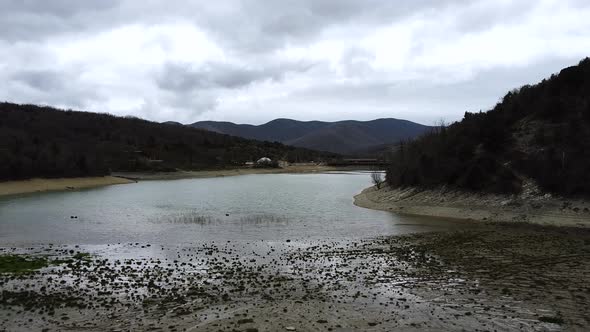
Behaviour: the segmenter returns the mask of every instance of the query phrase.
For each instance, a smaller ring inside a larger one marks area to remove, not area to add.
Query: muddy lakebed
[[[370,184],[367,173],[249,175],[229,178],[152,181],[80,191],[29,195],[0,199],[0,331],[138,331],[442,331],[528,331],[586,331],[590,323],[590,232],[584,229],[550,228],[528,225],[501,225],[405,216],[353,206],[352,197]]]

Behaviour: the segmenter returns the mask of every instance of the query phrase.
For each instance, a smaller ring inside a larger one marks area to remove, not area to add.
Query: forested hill
[[[97,175],[104,175],[111,171],[132,170],[160,170],[217,168],[236,165],[265,156],[275,159],[284,159],[292,161],[322,160],[336,157],[332,154],[292,147],[278,143],[262,142],[215,133],[199,129],[171,124],[161,124],[140,119],[87,112],[65,111],[49,107],[0,103],[0,180],[21,179],[35,177],[67,177]]]
[[[551,192],[569,196],[590,196],[590,59],[586,58],[576,66],[563,69],[560,73],[535,85],[527,85],[507,93],[491,111],[476,113],[466,113],[462,121],[437,130],[413,142],[404,144],[394,157],[387,174],[387,180],[391,186],[413,186],[432,187],[444,185],[479,191],[504,192],[519,192],[526,181],[531,179],[544,189]]]

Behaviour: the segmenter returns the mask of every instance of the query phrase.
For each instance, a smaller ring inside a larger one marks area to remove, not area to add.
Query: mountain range
[[[388,145],[396,145],[401,140],[412,139],[430,130],[431,127],[405,120],[387,118],[368,121],[359,121],[349,120],[333,122],[313,121],[300,121],[280,118],[261,125],[237,124],[230,122],[204,121],[194,123],[189,126],[224,134],[263,141],[279,142],[284,144],[321,151],[327,151],[347,155],[361,155]]]

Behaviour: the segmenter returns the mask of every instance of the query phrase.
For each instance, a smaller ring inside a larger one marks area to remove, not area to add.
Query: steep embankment
[[[522,192],[518,195],[479,193],[457,190],[452,190],[444,188],[423,190],[412,188],[401,188],[393,189],[387,186],[378,190],[374,187],[368,188],[354,197],[355,205],[366,208],[407,214],[482,221],[505,222],[525,222],[545,225],[583,227],[590,227],[590,202],[578,199],[568,199],[541,192],[535,185],[527,184]]]
[[[545,191],[568,197],[590,197],[590,107],[590,59],[585,59],[575,66],[567,68],[535,85],[527,85],[508,92],[491,111],[475,113],[465,113],[463,120],[429,133],[401,147],[393,158],[387,173],[388,183],[393,187],[411,187],[434,188],[441,186],[453,187],[470,191],[519,194],[525,182],[530,179]]]
[[[590,116],[590,59],[586,58],[576,66],[569,67],[535,85],[527,85],[511,91],[489,112],[466,113],[462,121],[441,127],[411,142],[400,146],[387,170],[387,180],[389,187],[381,190],[368,189],[356,197],[355,203],[361,206],[383,210],[414,214],[478,220],[528,222],[542,224],[584,226],[590,225]]]

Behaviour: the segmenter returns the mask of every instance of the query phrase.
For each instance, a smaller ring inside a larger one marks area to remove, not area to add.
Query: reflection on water
[[[256,214],[244,216],[240,218],[240,223],[263,224],[284,224],[288,223],[288,219],[286,217],[267,214]]]
[[[159,216],[156,218],[150,218],[150,221],[156,223],[173,223],[207,225],[215,223],[234,224],[284,224],[288,223],[288,217],[269,214],[255,214],[240,216],[239,219],[233,218],[221,219],[223,218],[202,215],[200,211],[186,211],[188,212],[173,213],[163,216]],[[225,215],[229,218],[229,213]]]
[[[210,224],[215,221],[211,216],[205,216],[201,215],[196,212],[190,212],[186,213],[182,213],[170,216],[160,217],[154,220],[154,222],[175,223],[192,224],[196,224],[203,225]]]
[[[76,244],[96,244],[142,242],[177,244],[215,240],[262,241],[317,239],[350,239],[427,230],[455,226],[454,222],[434,219],[400,216],[388,212],[368,210],[352,205],[354,195],[371,184],[368,173],[342,173],[328,174],[273,174],[204,179],[188,179],[168,181],[147,181],[133,184],[113,186],[81,191],[37,194],[0,199],[0,245],[20,245],[49,243]]]

